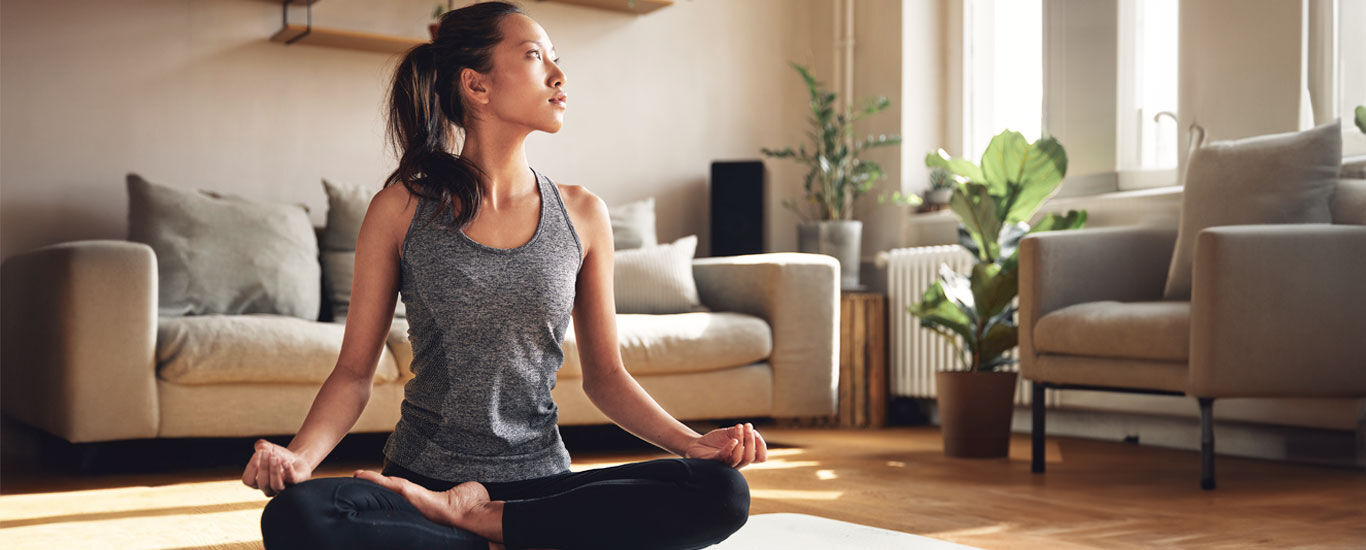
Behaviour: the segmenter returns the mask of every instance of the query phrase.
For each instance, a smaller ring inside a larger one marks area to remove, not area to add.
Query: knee
[[[712,511],[717,530],[724,530],[727,534],[735,532],[746,523],[749,515],[750,493],[747,481],[739,470],[718,461],[706,459],[696,459],[691,468],[696,483],[703,488],[708,499],[707,508]]]
[[[333,478],[318,478],[288,487],[273,497],[267,503],[262,513],[260,525],[265,548],[295,548],[312,546],[314,541],[313,536],[318,530],[321,522],[325,519],[326,509],[334,491],[335,481],[327,481]]]

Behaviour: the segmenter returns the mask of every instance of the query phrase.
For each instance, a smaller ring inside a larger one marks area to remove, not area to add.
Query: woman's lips
[[[549,102],[561,108],[565,108],[567,107],[566,103],[567,99],[550,99]]]

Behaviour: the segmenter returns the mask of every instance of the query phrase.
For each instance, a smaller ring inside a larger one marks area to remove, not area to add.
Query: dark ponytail
[[[467,126],[468,114],[458,90],[460,72],[467,67],[485,74],[492,69],[492,50],[504,38],[498,24],[504,16],[524,12],[516,5],[505,2],[482,2],[444,13],[435,40],[410,49],[395,70],[388,100],[389,107],[386,137],[399,159],[398,166],[386,179],[384,187],[402,183],[412,194],[436,201],[447,211],[456,210],[453,229],[465,227],[476,215],[483,193],[482,183],[487,173],[470,161],[452,153],[457,127],[462,134]]]

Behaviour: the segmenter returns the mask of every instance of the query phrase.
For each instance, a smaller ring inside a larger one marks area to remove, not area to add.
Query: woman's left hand
[[[764,462],[767,456],[766,443],[749,422],[729,427],[715,429],[693,440],[685,450],[684,457],[718,460],[738,469],[755,462]]]

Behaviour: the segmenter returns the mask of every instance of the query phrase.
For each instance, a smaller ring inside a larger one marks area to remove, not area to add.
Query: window
[[[1118,56],[1116,120],[1116,169],[1120,172],[1160,170],[1173,172],[1177,164],[1178,124],[1176,116],[1178,105],[1178,0],[1120,0],[1118,7]],[[1121,177],[1120,189],[1153,186],[1137,181],[1127,184],[1131,178]],[[1147,183],[1171,185],[1176,182],[1158,178],[1147,178]]]
[[[968,0],[963,3],[964,39],[963,157],[977,161],[992,137],[1007,129],[1018,131],[1031,141],[1037,140],[1041,133],[1043,96],[1042,73],[1042,0]]]

